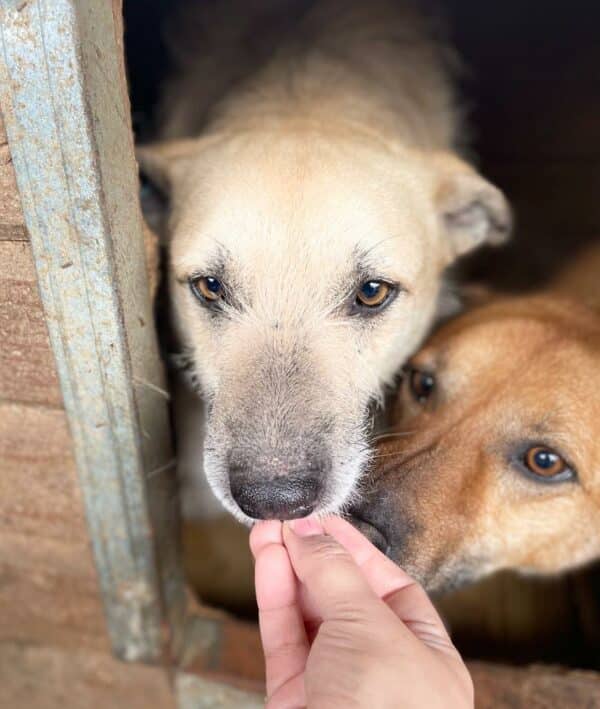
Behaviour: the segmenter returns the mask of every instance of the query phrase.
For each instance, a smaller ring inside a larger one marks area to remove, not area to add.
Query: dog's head
[[[431,590],[446,590],[501,568],[552,574],[582,564],[600,554],[600,321],[595,313],[569,301],[541,297],[503,300],[473,310],[443,327],[409,363],[398,397],[397,428],[378,446],[373,475],[361,505],[354,511],[358,525],[381,548]]]
[[[159,145],[139,151],[143,170],[169,197],[170,285],[178,332],[187,350],[194,377],[207,405],[207,433],[203,466],[215,492],[229,510],[241,518],[290,518],[340,509],[349,500],[369,454],[366,432],[370,406],[410,353],[416,349],[434,318],[443,270],[454,258],[485,242],[502,242],[509,227],[509,213],[502,195],[465,164],[450,155],[394,154],[386,147],[357,136],[328,136],[306,129],[274,129]]]

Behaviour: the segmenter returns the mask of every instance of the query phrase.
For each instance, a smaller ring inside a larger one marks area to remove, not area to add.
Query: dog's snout
[[[292,476],[281,477],[269,480],[251,481],[240,471],[230,473],[230,483],[232,496],[243,512],[250,517],[256,519],[291,519],[307,516],[315,509],[321,489],[321,484],[319,478],[315,476]]]

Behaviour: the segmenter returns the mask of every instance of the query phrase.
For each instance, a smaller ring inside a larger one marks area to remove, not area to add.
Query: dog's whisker
[[[159,394],[165,398],[165,399],[170,400],[171,396],[169,392],[155,384],[144,379],[134,374],[133,379],[134,383],[142,386]]]
[[[415,434],[417,432],[414,430],[412,431],[407,431],[387,432],[380,434],[376,435],[373,439],[373,443],[380,441],[380,440],[396,438],[407,437]]]
[[[150,479],[157,475],[167,471],[175,467],[177,462],[177,458],[171,458],[167,463],[152,470],[147,472],[145,478]]]
[[[379,459],[394,457],[398,457],[398,462],[402,464],[403,461],[400,454],[396,452],[391,452],[389,453],[375,453],[373,456],[373,460],[381,460]]]

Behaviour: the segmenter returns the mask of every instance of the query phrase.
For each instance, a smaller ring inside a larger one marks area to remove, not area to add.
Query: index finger
[[[257,547],[255,573],[256,596],[259,609],[259,627],[265,660],[267,697],[272,698],[275,693],[284,691],[285,686],[293,683],[304,670],[309,650],[302,614],[297,601],[297,592],[296,581],[286,549],[280,544],[270,543]]]

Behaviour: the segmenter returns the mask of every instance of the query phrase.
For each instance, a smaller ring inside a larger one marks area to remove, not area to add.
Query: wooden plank
[[[66,415],[62,410],[4,403],[0,408],[0,639],[29,643],[44,644],[50,640],[57,645],[100,648],[107,651],[109,647],[97,578],[90,548]]]
[[[71,439],[64,411],[12,404],[0,404],[0,458],[2,462],[0,480],[0,529],[28,535],[36,535],[53,539],[78,539],[80,545],[85,546],[88,542],[82,502],[77,482],[77,474],[71,446]]]
[[[600,674],[595,672],[571,671],[555,667],[534,666],[525,668],[520,668],[477,662],[473,662],[468,664],[475,686],[475,709],[549,709],[553,707],[597,709],[600,707]]]
[[[24,537],[9,534],[4,536],[0,544],[0,642],[8,641],[36,645],[51,644],[56,647],[69,648],[76,652],[84,648],[111,652],[96,575],[90,558],[88,573],[81,573],[81,550],[71,547],[68,543],[47,540],[40,536]],[[53,567],[51,563],[58,563],[59,569]]]
[[[0,241],[27,241],[27,235],[16,182],[12,160],[5,131],[3,119],[0,112]]]
[[[36,281],[34,264],[29,243],[4,242],[0,241],[0,401],[5,400],[62,408],[62,399],[43,309],[40,300]]]
[[[145,269],[141,217],[136,197],[137,183],[123,65],[120,3],[98,3],[91,0],[5,0],[0,9],[0,99],[24,213],[36,264],[37,276],[73,440],[77,464],[113,648],[123,659],[158,659],[163,651],[163,599],[169,612],[171,635],[177,632],[183,615],[184,593],[174,540],[176,511],[163,376],[155,337]]]
[[[82,650],[78,652],[50,647],[33,647],[12,643],[0,643],[0,709],[162,709],[175,709],[175,699],[166,671],[161,668],[121,663],[105,653]]]

